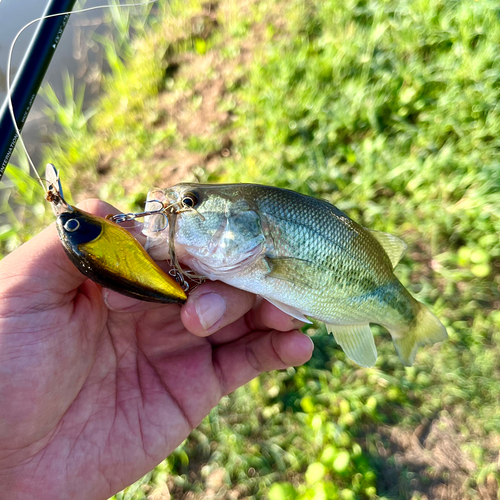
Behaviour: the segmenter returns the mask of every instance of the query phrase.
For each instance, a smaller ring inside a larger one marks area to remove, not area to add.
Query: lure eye
[[[63,227],[64,227],[65,231],[69,232],[73,232],[77,230],[80,226],[80,222],[76,219],[68,219],[70,220],[66,221]]]
[[[183,196],[182,201],[183,205],[188,207],[193,208],[198,204],[199,200],[197,195],[191,192],[187,193]]]

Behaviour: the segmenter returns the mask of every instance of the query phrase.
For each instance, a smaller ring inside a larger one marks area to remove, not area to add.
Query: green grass
[[[168,485],[174,498],[203,498],[202,493],[222,479],[229,486],[216,490],[216,498],[323,499],[410,498],[486,498],[483,491],[498,492],[498,451],[500,440],[500,207],[500,29],[498,5],[493,1],[361,0],[267,0],[262,2],[222,0],[214,14],[194,1],[170,3],[148,33],[129,45],[120,37],[118,58],[107,44],[108,59],[114,62],[93,116],[85,117],[77,99],[69,99],[59,123],[63,130],[46,156],[63,168],[64,178],[78,201],[80,195],[97,195],[127,210],[139,208],[149,187],[168,182],[170,169],[186,163],[183,180],[266,183],[328,199],[364,225],[398,235],[408,243],[408,252],[396,269],[398,277],[418,299],[430,305],[447,327],[451,339],[438,346],[421,349],[413,368],[403,368],[386,333],[377,330],[379,357],[376,368],[360,371],[321,328],[309,328],[316,346],[314,357],[306,366],[260,377],[224,400],[174,454],[138,483],[115,498],[141,500]],[[428,456],[439,456],[439,441],[453,444],[454,454],[473,463],[467,470],[433,462]],[[22,170],[12,171],[31,211],[42,213],[40,201]],[[0,236],[18,243],[27,237],[15,223],[0,229]],[[420,466],[409,437],[423,431]],[[209,92],[222,80],[223,88],[208,114]],[[49,101],[55,115],[59,109],[54,101]]]

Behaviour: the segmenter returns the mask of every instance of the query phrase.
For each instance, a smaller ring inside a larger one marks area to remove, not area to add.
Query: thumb
[[[39,292],[48,293],[66,294],[79,287],[86,279],[71,262],[64,250],[57,233],[55,222],[46,229],[3,259],[0,265],[0,278],[2,294],[9,295],[9,291],[17,293],[28,292],[32,295]]]
[[[76,289],[84,283],[87,279],[74,265],[66,254],[58,235],[55,222],[46,229],[3,259],[0,265],[0,280],[2,284],[2,292],[8,294],[10,290],[18,292],[25,290],[32,294],[37,292],[62,294],[66,294]],[[110,205],[99,200],[87,200],[78,205],[82,209],[102,217],[110,213],[117,213],[116,209]]]

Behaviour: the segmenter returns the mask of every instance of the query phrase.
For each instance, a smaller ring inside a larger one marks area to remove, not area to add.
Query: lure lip
[[[63,213],[74,213],[74,208],[65,201],[62,187],[58,170],[56,168],[52,163],[48,163],[45,170],[47,187],[45,198],[50,204],[55,215],[58,216]]]

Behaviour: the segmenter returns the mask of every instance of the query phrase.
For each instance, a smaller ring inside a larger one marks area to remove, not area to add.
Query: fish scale
[[[426,306],[415,300],[392,272],[407,245],[392,235],[363,228],[335,206],[325,201],[280,188],[251,184],[180,184],[164,190],[153,189],[147,199],[158,199],[159,192],[164,206],[177,207],[168,214],[169,224],[175,224],[174,247],[179,260],[209,279],[223,281],[233,286],[262,296],[293,317],[307,321],[307,317],[324,321],[348,356],[362,366],[372,366],[376,360],[376,350],[369,323],[377,323],[389,330],[401,358],[406,365],[412,364],[418,346],[426,342],[433,343],[447,338],[445,328]],[[169,258],[169,231],[154,231],[154,220],[146,221],[147,249],[155,259]]]

